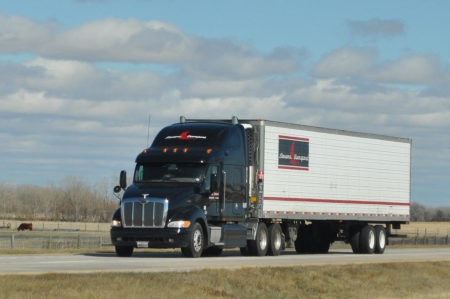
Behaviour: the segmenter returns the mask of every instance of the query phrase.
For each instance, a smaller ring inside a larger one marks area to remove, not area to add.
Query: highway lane
[[[2,255],[0,255],[0,275],[11,274],[73,273],[118,272],[157,272],[180,271],[190,271],[202,269],[234,269],[246,267],[275,267],[358,263],[372,263],[416,261],[450,261],[450,248],[441,248],[399,249],[387,249],[383,255],[364,255],[354,254],[348,250],[332,250],[329,254],[305,255],[300,255],[292,251],[286,251],[276,257],[245,257],[240,255],[239,251],[224,251],[221,257],[186,258],[179,252],[135,252],[131,258],[119,258],[113,253],[71,254]]]

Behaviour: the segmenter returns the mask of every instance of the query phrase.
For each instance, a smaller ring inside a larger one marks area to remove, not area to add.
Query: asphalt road
[[[233,269],[245,267],[272,267],[318,265],[331,264],[366,263],[398,262],[403,261],[450,261],[450,248],[392,249],[388,248],[383,255],[365,255],[355,254],[347,250],[334,250],[327,254],[313,255],[300,255],[292,251],[286,251],[276,257],[245,257],[240,255],[239,251],[224,251],[221,257],[195,258],[186,258],[179,252],[135,252],[131,258],[119,258],[113,253],[73,254],[64,254],[8,255],[0,255],[0,275],[11,274],[73,273],[114,272],[156,272],[179,271],[189,271],[203,269]]]

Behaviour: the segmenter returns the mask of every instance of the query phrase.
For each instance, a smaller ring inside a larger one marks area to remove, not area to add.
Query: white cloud
[[[440,85],[447,85],[449,81],[448,71],[441,69],[439,57],[430,55],[406,55],[394,60],[377,62],[377,54],[375,50],[366,48],[359,48],[345,47],[333,51],[325,55],[316,65],[313,70],[314,75],[321,78],[350,78],[360,81],[367,81],[372,84],[381,83],[397,84]]]
[[[0,53],[14,53],[27,52],[31,49],[36,49],[40,44],[45,43],[51,40],[55,26],[55,24],[49,22],[45,23],[33,21],[27,18],[20,16],[14,16],[8,17],[0,12]]]
[[[13,53],[22,52],[34,54],[53,60],[100,62],[148,63],[174,67],[190,76],[207,77],[215,76],[223,78],[247,78],[267,75],[292,73],[299,69],[301,60],[305,57],[305,51],[287,47],[276,48],[273,53],[266,55],[257,52],[254,48],[247,44],[225,39],[209,39],[186,34],[178,27],[170,23],[155,20],[145,22],[134,19],[127,20],[111,18],[88,22],[78,27],[56,31],[56,27],[45,23],[34,22],[23,17],[6,17],[0,14],[0,52],[7,53]]]

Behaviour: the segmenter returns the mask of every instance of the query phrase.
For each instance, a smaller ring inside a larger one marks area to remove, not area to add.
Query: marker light
[[[164,148],[163,151],[165,154],[168,150],[168,148]]]
[[[145,149],[144,148],[143,153],[147,153],[147,149]]]
[[[173,152],[176,153],[178,150],[178,148],[173,148]]]
[[[172,221],[174,222],[170,222],[167,226],[167,227],[176,228],[188,228],[190,225],[190,221]]]
[[[183,150],[183,154],[184,153],[188,152],[188,148],[184,148]]]
[[[209,155],[212,151],[212,149],[207,149],[206,151]]]

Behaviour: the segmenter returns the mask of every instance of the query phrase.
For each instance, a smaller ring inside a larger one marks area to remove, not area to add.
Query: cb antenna
[[[149,146],[149,134],[150,126],[151,118],[151,114],[149,114],[148,126],[148,130],[147,143],[147,149]]]

